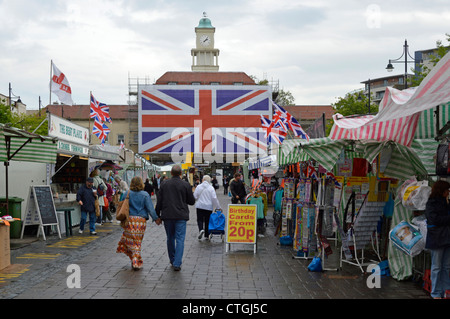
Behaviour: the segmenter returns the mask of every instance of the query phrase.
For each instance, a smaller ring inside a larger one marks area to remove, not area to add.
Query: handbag
[[[117,210],[116,219],[120,221],[125,221],[128,219],[129,215],[129,191],[126,197],[123,201],[119,202]]]
[[[95,199],[95,212],[97,217],[101,216],[100,215],[100,209],[99,200],[97,199]]]
[[[106,196],[105,198],[104,196],[104,210],[108,210],[109,208],[109,201]]]

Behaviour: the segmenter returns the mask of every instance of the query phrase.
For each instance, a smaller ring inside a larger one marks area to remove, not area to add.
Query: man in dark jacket
[[[426,205],[427,231],[426,244],[425,248],[430,250],[431,254],[431,271],[430,276],[432,289],[430,293],[431,297],[439,299],[444,298],[447,290],[450,290],[450,272],[449,268],[450,262],[450,205],[448,201],[450,183],[443,180],[439,180],[434,184],[429,198]]]
[[[171,171],[172,178],[168,179],[161,183],[159,191],[157,194],[157,200],[156,211],[159,217],[163,220],[167,238],[167,246],[170,262],[173,266],[175,271],[181,270],[182,261],[186,231],[186,224],[189,219],[189,209],[188,205],[195,205],[195,199],[191,187],[188,182],[182,180],[181,175],[182,171],[180,165],[174,165]]]
[[[237,172],[234,176],[234,180],[230,183],[230,191],[232,196],[231,200],[233,204],[237,204],[239,201],[241,204],[245,204],[245,200],[246,192],[245,187],[241,179],[241,174]]]
[[[96,191],[93,187],[93,178],[89,177],[86,181],[85,185],[81,186],[77,193],[76,200],[81,207],[81,216],[79,232],[80,234],[83,233],[85,224],[87,219],[87,215],[89,214],[89,227],[91,235],[96,235],[95,228],[96,217],[95,208]]]

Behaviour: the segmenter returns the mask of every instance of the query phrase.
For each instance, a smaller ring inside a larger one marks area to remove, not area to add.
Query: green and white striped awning
[[[313,159],[320,163],[323,167],[329,171],[332,170],[342,151],[350,142],[346,140],[333,140],[327,137],[323,138],[311,139],[308,141],[301,139],[289,140],[285,140],[280,150],[279,159],[279,166],[286,165],[308,160]]]
[[[43,136],[31,133],[15,128],[6,126],[0,123],[0,161],[5,162],[13,160],[16,161],[37,162],[42,163],[56,163],[57,151],[57,139]]]
[[[415,135],[415,139],[425,139],[434,138],[437,136],[436,123],[435,112],[437,108],[435,106],[434,108],[423,111],[419,119]],[[441,104],[439,107],[439,128],[444,127],[450,119],[450,102],[445,104]]]
[[[370,163],[383,151],[391,151],[390,159],[385,171],[385,175],[402,180],[407,179],[412,176],[434,174],[435,170],[434,157],[438,143],[433,139],[415,139],[410,148],[391,141],[380,142],[337,140],[332,140],[328,138],[321,138],[319,139],[313,139],[308,142],[301,140],[285,140],[280,150],[279,161],[280,166],[313,159],[320,163],[326,170],[331,171],[336,163],[342,151],[346,149],[346,156],[366,158]],[[347,149],[352,149],[351,153]]]

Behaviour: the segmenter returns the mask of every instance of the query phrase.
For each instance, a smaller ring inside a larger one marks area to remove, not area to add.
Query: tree
[[[450,46],[445,46],[443,45],[441,40],[437,40],[439,41],[436,41],[436,50],[434,55],[432,55],[430,60],[432,63],[433,68],[440,60],[443,57],[450,51]],[[426,65],[422,65],[420,71],[415,70],[417,69],[412,69],[412,73],[413,71],[415,75],[413,78],[411,82],[412,86],[419,86],[423,79],[428,75],[432,68],[430,68]],[[446,33],[447,39],[446,39],[450,44],[450,34]]]
[[[295,105],[295,100],[291,92],[282,90],[281,88],[281,90],[278,91],[278,94],[274,102],[279,105],[282,106]]]
[[[31,115],[27,115],[23,113],[19,114],[11,111],[10,107],[6,105],[0,104],[0,123],[8,124],[12,127],[15,127],[29,132],[33,132],[41,123],[46,117],[41,117],[37,114]],[[35,133],[41,135],[48,136],[48,125],[47,121],[38,128]]]

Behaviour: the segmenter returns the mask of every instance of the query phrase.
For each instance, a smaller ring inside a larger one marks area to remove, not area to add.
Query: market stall
[[[66,219],[71,220],[73,226],[78,225],[81,217],[80,207],[76,202],[76,194],[79,188],[84,184],[88,174],[89,144],[89,129],[62,118],[48,112],[48,134],[58,139],[56,163],[51,165],[49,170],[50,174],[49,180],[54,198],[55,206],[59,211],[60,217]],[[70,209],[71,217],[63,213],[65,208]]]
[[[4,179],[5,183],[5,194],[4,209],[3,218],[0,218],[0,241],[2,244],[0,251],[0,269],[7,267],[10,263],[9,244],[10,230],[8,225],[16,223],[20,223],[17,219],[23,220],[22,216],[10,216],[11,212],[9,205],[10,201],[9,182],[9,165],[11,161],[28,162],[41,163],[44,165],[56,162],[56,153],[57,139],[43,136],[8,126],[0,123],[0,161],[4,162],[5,166],[5,175]],[[21,215],[21,210],[16,211]]]

